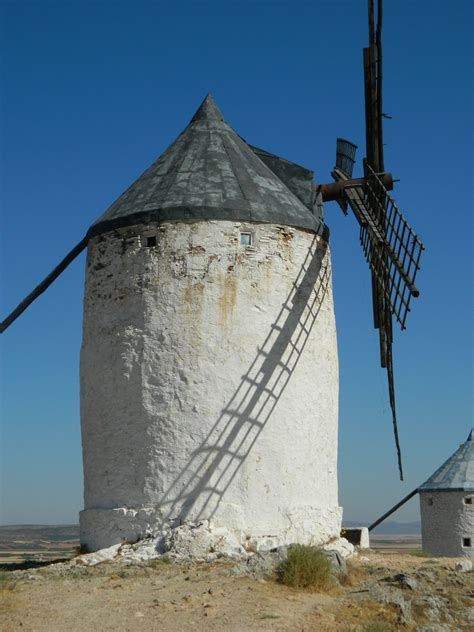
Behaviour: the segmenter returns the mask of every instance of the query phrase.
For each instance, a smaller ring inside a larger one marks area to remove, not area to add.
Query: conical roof
[[[313,212],[313,204],[305,205],[301,198],[315,200],[312,196],[312,172],[295,165],[288,186],[224,120],[223,116],[212,97],[208,94],[186,128],[172,144],[109,208],[90,228],[88,235],[92,236],[117,228],[133,224],[167,220],[227,220],[276,223],[299,227],[319,233],[324,229],[322,218]],[[301,182],[293,186],[295,172],[300,176],[306,191],[306,197],[295,195],[290,188],[298,193]]]
[[[461,444],[459,448],[425,483],[419,487],[418,491],[474,491],[474,428],[470,433],[465,443]]]

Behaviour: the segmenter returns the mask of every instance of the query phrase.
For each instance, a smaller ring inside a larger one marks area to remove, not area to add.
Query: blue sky
[[[1,1],[1,178],[2,318],[28,293],[84,234],[89,226],[130,183],[165,149],[184,128],[206,93],[211,91],[229,123],[250,142],[315,170],[317,181],[330,181],[337,135],[349,138],[359,145],[359,160],[364,156],[364,114],[361,51],[367,40],[366,0],[329,1],[149,2],[139,1],[66,2]],[[326,205],[325,216],[331,231],[340,367],[340,498],[347,520],[373,520],[429,476],[465,439],[473,421],[472,112],[472,1],[385,0],[384,43],[384,110],[394,117],[385,123],[386,167],[401,179],[393,196],[427,246],[418,282],[422,294],[414,304],[407,331],[395,335],[395,377],[406,481],[399,482],[392,436],[385,373],[379,368],[377,335],[372,326],[369,274],[359,245],[355,218],[344,217],[335,203]],[[84,255],[2,336],[1,523],[75,522],[83,501],[79,422],[79,377]],[[417,501],[412,501],[394,519],[408,521],[418,519]]]

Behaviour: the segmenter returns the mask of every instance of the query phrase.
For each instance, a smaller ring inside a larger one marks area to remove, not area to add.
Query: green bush
[[[330,562],[324,553],[319,548],[303,545],[294,545],[289,549],[287,559],[281,563],[277,570],[277,577],[279,582],[288,586],[296,588],[324,590],[334,586],[334,579],[331,570],[331,566]]]

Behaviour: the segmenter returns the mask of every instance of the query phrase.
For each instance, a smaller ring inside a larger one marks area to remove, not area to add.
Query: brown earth
[[[89,630],[184,632],[193,630],[210,632],[285,631],[311,632],[329,630],[417,630],[430,631],[474,629],[474,573],[454,570],[456,560],[444,558],[426,558],[406,554],[363,551],[348,564],[348,572],[328,593],[306,592],[280,585],[271,577],[251,577],[242,575],[242,565],[221,561],[216,563],[185,566],[155,561],[128,566],[117,562],[107,562],[91,567],[63,563],[47,564],[39,568],[3,571],[0,580],[0,627],[3,631],[70,632]],[[395,578],[402,573],[405,578]]]

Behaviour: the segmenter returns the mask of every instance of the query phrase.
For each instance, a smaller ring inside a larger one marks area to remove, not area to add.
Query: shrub
[[[0,591],[10,591],[14,590],[17,582],[10,576],[8,572],[4,571],[0,571]]]
[[[277,570],[277,576],[280,583],[296,588],[311,589],[318,589],[322,590],[330,588],[334,585],[334,579],[331,570],[331,566],[330,562],[323,552],[318,548],[305,545],[294,545],[289,549],[287,559],[281,563]]]
[[[165,554],[157,558],[152,559],[148,561],[148,566],[152,568],[156,568],[158,569],[162,567],[163,566],[169,565],[173,562],[169,556]]]

